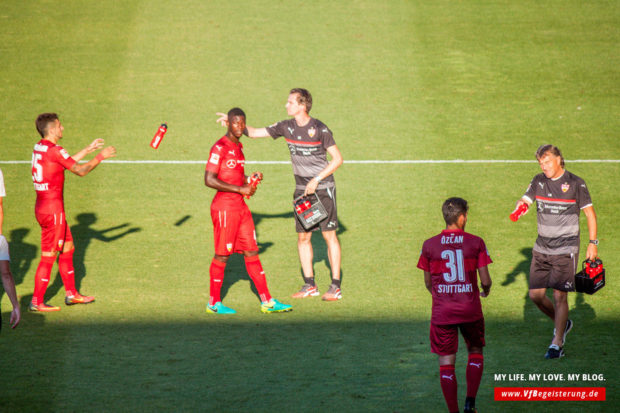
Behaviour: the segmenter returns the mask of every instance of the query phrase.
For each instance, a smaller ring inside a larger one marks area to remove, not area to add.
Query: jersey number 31
[[[448,283],[453,283],[458,280],[460,282],[465,282],[464,263],[463,249],[457,249],[455,250],[446,250],[442,251],[441,256],[442,259],[447,260],[446,267],[451,271],[443,273],[444,280]]]

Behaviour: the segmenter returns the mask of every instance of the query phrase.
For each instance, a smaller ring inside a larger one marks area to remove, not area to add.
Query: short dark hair
[[[307,89],[299,88],[294,88],[288,93],[290,94],[294,94],[294,93],[298,95],[297,101],[299,105],[304,105],[306,109],[306,112],[309,113],[312,107],[312,96],[308,90]]]
[[[229,110],[227,115],[228,119],[230,119],[235,116],[243,116],[245,119],[246,117],[246,116],[243,110],[237,107],[236,107]]]
[[[46,135],[48,130],[49,124],[59,119],[57,113],[41,113],[37,118],[35,122],[36,128],[38,132],[43,139]]]
[[[446,225],[450,225],[455,224],[460,216],[468,212],[468,206],[467,201],[461,198],[453,197],[448,199],[443,203],[442,210],[443,215]]]
[[[565,163],[561,152],[559,148],[556,146],[549,144],[544,144],[546,145],[541,145],[537,150],[535,154],[537,160],[539,160],[543,157],[548,153],[550,153],[556,156],[561,158],[561,165],[563,168]]]

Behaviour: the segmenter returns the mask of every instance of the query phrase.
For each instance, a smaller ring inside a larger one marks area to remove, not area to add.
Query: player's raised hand
[[[228,118],[227,114],[218,112],[217,111],[216,115],[219,116],[216,122],[221,124],[221,126],[226,127],[228,126]]]
[[[116,156],[116,150],[113,146],[109,146],[105,148],[98,154],[100,155],[105,159]]]
[[[98,150],[102,148],[104,144],[104,139],[98,138],[97,138],[90,144],[85,148],[88,154],[89,153]]]

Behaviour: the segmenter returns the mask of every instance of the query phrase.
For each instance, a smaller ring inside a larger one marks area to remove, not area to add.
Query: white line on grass
[[[451,160],[345,160],[344,163],[349,164],[486,164],[535,163],[535,160],[472,160],[455,159]],[[129,164],[206,164],[207,160],[106,160],[104,163]],[[585,159],[569,160],[565,160],[570,163],[620,163],[620,159]],[[246,161],[247,164],[262,164],[266,165],[285,164],[290,164],[290,161]],[[9,160],[5,161],[0,161],[0,164],[30,164],[32,161],[20,160]],[[81,161],[82,164],[87,161]]]

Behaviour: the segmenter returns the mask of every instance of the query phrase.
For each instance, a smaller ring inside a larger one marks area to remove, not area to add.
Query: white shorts
[[[7,241],[4,235],[0,235],[0,261],[10,261],[9,250],[9,246]]]

